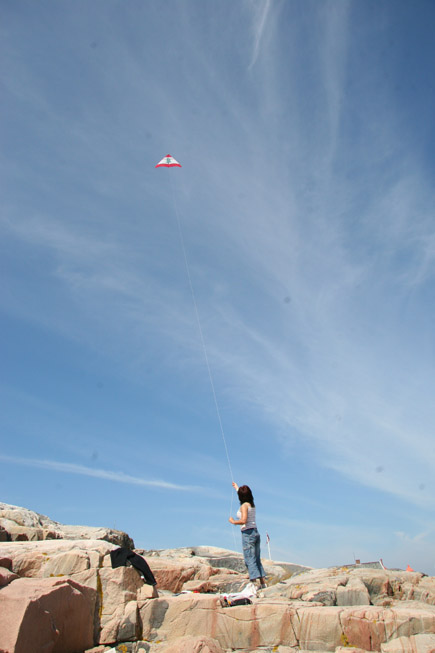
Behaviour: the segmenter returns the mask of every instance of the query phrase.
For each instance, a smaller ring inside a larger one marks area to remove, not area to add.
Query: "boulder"
[[[351,578],[344,586],[342,585],[337,586],[336,593],[336,605],[341,606],[370,605],[371,602],[369,593],[366,586],[364,584],[359,578]]]
[[[154,598],[158,598],[159,594],[156,586],[152,586],[145,583],[142,587],[140,587],[137,593],[137,601],[143,601]]]
[[[9,557],[4,556],[0,554],[0,566],[9,570],[12,571],[12,559]]]
[[[136,639],[138,635],[137,609],[136,600],[138,596],[142,600],[156,596],[156,589],[145,584],[138,572],[134,567],[119,567],[115,569],[111,568],[110,552],[116,547],[112,544],[99,540],[80,540],[76,541],[60,540],[46,540],[48,541],[0,543],[0,555],[6,560],[10,560],[13,572],[21,577],[45,579],[50,578],[69,578],[84,586],[91,588],[96,594],[96,641],[102,644]]]
[[[100,613],[100,631],[98,640],[101,645],[120,641],[133,641],[140,638],[137,608],[137,596],[144,584],[140,576],[133,567],[119,567],[115,569],[107,568],[101,569],[99,573],[99,589],[101,594]]]
[[[212,567],[203,560],[195,558],[186,558],[182,557],[178,560],[173,558],[155,557],[146,557],[157,582],[159,589],[169,590],[175,593],[188,589],[198,589],[202,591],[220,591],[224,592],[237,591],[247,582],[247,578],[234,571],[227,569],[217,569]]]
[[[236,572],[232,572],[229,570],[213,570],[213,572],[217,571],[217,573],[213,573],[207,580],[197,580],[195,579],[185,582],[182,587],[183,591],[193,591],[205,593],[231,593],[240,591],[247,583],[246,578]]]
[[[110,551],[117,547],[112,544],[99,540],[80,540],[76,541],[62,540],[48,540],[44,541],[29,541],[0,543],[0,559],[10,560],[12,571],[22,577],[34,577],[74,576],[91,569],[97,569],[105,565],[110,565]]]
[[[0,650],[5,652],[26,653],[33,651],[43,651],[47,653],[76,653],[94,645],[94,616],[96,597],[96,592],[69,579],[17,579],[0,591]]]
[[[77,526],[64,525],[51,519],[46,516],[24,508],[0,502],[0,541],[33,541],[55,539],[90,539],[105,540],[119,546],[125,546],[129,548],[134,548],[134,542],[126,533],[113,529],[99,527]]]
[[[185,560],[182,558],[177,561],[172,558],[147,558],[148,563],[157,582],[158,588],[170,590],[173,592],[180,592],[183,588],[184,583],[191,580],[207,580],[211,574],[211,568],[195,559],[189,559]]]
[[[332,606],[337,604],[337,591],[339,587],[343,587],[348,583],[349,575],[342,571],[332,570],[311,570],[293,576],[290,578],[267,588],[263,593],[263,597],[284,597],[289,599],[300,600],[306,602],[315,602],[327,606]]]
[[[19,576],[8,569],[3,567],[0,567],[0,588],[5,586],[7,585],[14,580],[18,578],[19,578]]]

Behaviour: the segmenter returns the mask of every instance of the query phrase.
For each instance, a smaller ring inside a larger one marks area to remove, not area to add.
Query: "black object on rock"
[[[147,584],[155,586],[157,582],[148,564],[144,558],[133,551],[125,547],[121,547],[110,552],[112,568],[116,568],[122,566],[127,566],[127,562],[130,562],[143,576]]]

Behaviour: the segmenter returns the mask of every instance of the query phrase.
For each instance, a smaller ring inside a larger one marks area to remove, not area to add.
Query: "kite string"
[[[174,181],[172,180],[172,191],[178,230],[186,271],[192,299],[199,333],[207,369],[215,407],[227,461],[232,483],[234,483],[234,478],[227,444],[217,397],[206,346],[201,323],[197,302],[192,281],[182,228],[175,192]],[[230,512],[232,515],[233,505],[233,493],[231,493],[231,503]],[[234,531],[232,529],[235,546],[237,549]]]
[[[174,192],[174,203],[180,240],[182,248],[185,265],[189,284],[197,322],[199,332],[210,383],[221,434],[224,446],[231,479],[232,483],[234,480],[229,454],[219,407],[213,379],[212,375],[201,323],[196,299],[190,272],[190,270],[184,240],[178,208]]]

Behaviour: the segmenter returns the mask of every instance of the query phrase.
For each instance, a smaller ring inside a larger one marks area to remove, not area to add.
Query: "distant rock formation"
[[[145,556],[158,583],[157,588],[146,584],[134,567],[111,568],[110,552],[118,545],[98,538],[0,541],[0,653],[102,653],[116,650],[126,653],[227,653],[232,652],[295,653],[299,651],[333,651],[337,653],[375,651],[382,653],[430,653],[435,651],[435,579],[416,572],[349,567],[326,569],[312,569],[286,563],[263,560],[269,585],[249,605],[222,607],[221,594],[241,590],[248,581],[240,554],[213,547],[200,547],[136,552]],[[50,520],[37,516],[37,522],[24,524],[24,528],[44,529]]]
[[[33,541],[53,539],[66,539],[70,540],[85,539],[93,539],[104,540],[120,546],[125,546],[129,548],[134,548],[134,541],[124,532],[107,528],[97,527],[64,525],[51,519],[46,516],[24,508],[0,502],[0,542],[15,541]]]

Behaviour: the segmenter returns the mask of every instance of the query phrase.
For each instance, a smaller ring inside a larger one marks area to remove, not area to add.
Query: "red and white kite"
[[[169,167],[167,168],[174,167],[183,167],[169,154],[168,153],[155,167],[155,168],[164,167]]]

